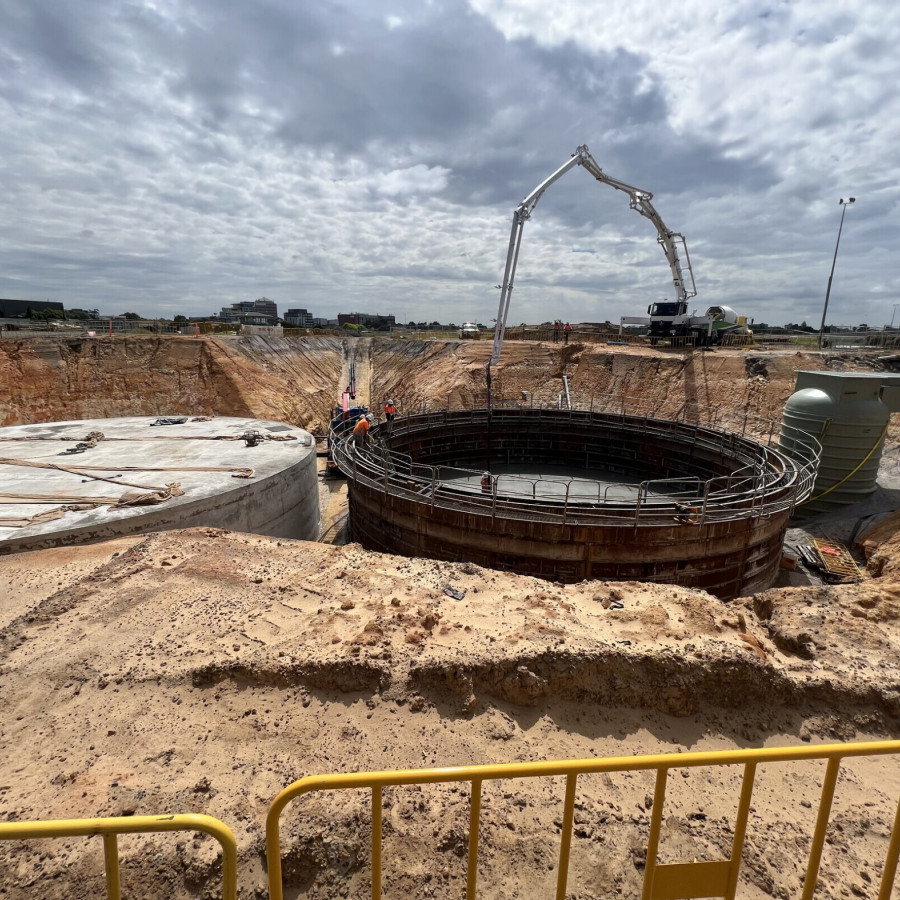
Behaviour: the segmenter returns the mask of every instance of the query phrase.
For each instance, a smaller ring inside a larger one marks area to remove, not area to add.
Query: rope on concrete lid
[[[56,493],[50,494],[36,494],[0,493],[0,505],[19,505],[23,503],[33,504],[50,503],[64,503],[69,504],[71,509],[89,509],[117,502],[119,498],[110,496],[94,496],[88,497],[76,495],[67,496]]]
[[[94,480],[107,482],[153,492],[165,490],[165,487],[152,486],[121,481],[88,472],[77,471],[72,467],[64,466],[59,464],[8,458],[0,458],[0,464],[54,470],[87,477]]]
[[[155,467],[136,466],[132,467],[96,466],[70,466],[65,468],[78,472],[103,471],[118,471],[122,472],[133,471],[144,471],[148,472],[155,471],[163,472],[167,471],[188,472],[214,472],[231,473],[234,478],[251,478],[255,473],[253,468],[247,467],[221,467],[209,466],[193,467],[189,466]]]
[[[101,465],[91,466],[71,466],[27,460],[21,460],[10,458],[0,458],[0,465],[4,464],[38,468],[47,468],[78,475],[86,475],[91,478],[146,490],[161,490],[156,486],[150,486],[125,482],[91,474],[98,471],[113,472],[216,472],[231,473],[234,478],[251,478],[254,474],[254,469],[249,467],[196,467],[184,466],[162,467],[147,467],[141,466],[121,467]]]
[[[214,435],[201,435],[167,434],[124,437],[104,437],[106,441],[188,441],[200,440],[215,441],[235,441],[242,440],[244,432],[240,434]],[[293,441],[298,440],[297,435],[287,435],[266,433],[261,436],[267,441]],[[70,437],[63,440],[77,440]]]
[[[243,434],[211,435],[157,434],[140,436],[107,436],[100,432],[91,432],[83,438],[69,436],[47,435],[19,436],[0,436],[0,442],[23,442],[54,441],[87,443],[90,447],[94,447],[100,441],[131,441],[135,442],[150,441],[192,441],[196,440],[219,441],[237,441],[243,439]],[[298,441],[297,435],[264,433],[263,438],[267,441]]]
[[[59,519],[63,517],[67,511],[90,509],[96,508],[103,504],[95,503],[65,505],[26,517],[6,517],[0,516],[0,527],[25,527]]]
[[[124,492],[120,497],[93,497],[84,499],[74,498],[76,502],[69,503],[28,516],[0,516],[0,527],[20,528],[60,519],[69,511],[79,511],[95,509],[107,505],[112,509],[149,505],[157,505],[184,494],[179,482],[169,483],[164,489],[143,492],[139,491]],[[52,495],[5,494],[0,494],[0,503],[8,502],[23,503],[59,503],[62,498]]]

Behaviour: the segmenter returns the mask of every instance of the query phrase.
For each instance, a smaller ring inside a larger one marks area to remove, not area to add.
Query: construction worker
[[[553,326],[553,342],[555,343],[559,341],[560,321],[555,319]]]
[[[696,507],[676,502],[674,503],[676,512],[674,518],[676,522],[683,524],[697,525],[700,521],[700,512]]]
[[[490,471],[484,471],[480,483],[482,492],[489,493],[492,491],[493,481]]]
[[[393,422],[396,415],[396,408],[392,399],[387,399],[384,409],[386,435],[390,436],[392,432]]]
[[[567,321],[564,327],[564,342],[568,344],[569,335],[572,330],[572,325]]]
[[[367,444],[369,427],[375,421],[371,413],[361,417],[353,429],[352,438],[354,445],[358,447],[363,447]]]

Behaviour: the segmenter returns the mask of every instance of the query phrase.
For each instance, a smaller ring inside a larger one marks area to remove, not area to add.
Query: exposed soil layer
[[[0,425],[151,414],[248,415],[293,423],[315,433],[324,433],[334,404],[345,351],[344,342],[329,337],[294,341],[254,336],[235,338],[174,338],[166,336],[129,336],[98,339],[40,338],[0,341]]]
[[[202,811],[226,821],[237,833],[245,895],[264,884],[262,827],[267,804],[284,785],[307,773],[761,745],[898,734],[900,584],[878,580],[850,588],[776,590],[727,606],[707,595],[673,587],[592,582],[567,587],[464,565],[369,554],[356,545],[334,547],[195,528],[112,543],[0,558],[0,584],[24,599],[18,615],[5,603],[0,658],[5,816],[21,819]],[[586,779],[578,805],[575,878],[578,896],[639,895],[651,778],[637,775]],[[557,848],[561,785],[530,781],[487,788],[482,883],[485,897],[543,896]],[[464,876],[466,791],[449,788],[389,791],[386,816],[392,888],[427,896],[457,892]],[[310,798],[284,817],[287,882],[312,897],[361,896],[367,881],[368,820],[363,796]],[[744,878],[750,897],[795,895],[822,767],[798,771],[772,767],[759,786]],[[900,777],[894,763],[870,761],[853,765],[841,783],[837,813],[842,829],[825,857],[824,895],[841,897],[844,884],[877,877]],[[677,776],[666,808],[663,859],[721,858],[729,841],[738,787],[730,770],[719,788],[704,769]],[[213,891],[218,872],[211,842],[163,837],[151,840],[152,854],[136,838],[122,843],[125,880],[149,897],[186,897]],[[70,840],[30,853],[8,847],[0,850],[6,896],[20,898],[40,877],[42,897],[82,897],[99,884],[97,844]],[[461,602],[442,593],[448,583],[466,594]]]
[[[55,336],[0,341],[0,425],[69,420],[76,418],[177,413],[249,415],[291,422],[315,433],[323,433],[347,376],[346,358],[354,356],[360,376],[360,400],[380,410],[386,397],[395,398],[401,413],[484,402],[484,367],[492,349],[487,341],[402,341],[389,339],[310,337],[299,338],[134,336],[90,339]],[[776,419],[793,389],[797,369],[869,370],[873,364],[855,356],[778,351],[719,350],[711,352],[676,353],[647,348],[585,344],[557,345],[507,340],[501,361],[494,369],[494,395],[498,401],[518,401],[525,390],[538,402],[556,402],[567,374],[574,401],[586,405],[599,393],[643,399],[664,415],[672,415],[693,404],[753,412]]]
[[[6,820],[204,811],[226,821],[238,838],[242,897],[264,896],[263,823],[268,803],[288,782],[312,773],[771,745],[900,736],[900,547],[889,519],[866,538],[876,577],[855,585],[778,588],[725,605],[703,593],[638,583],[559,585],[458,563],[411,560],[342,547],[199,529],[0,558],[0,796]],[[5,424],[133,414],[241,414],[289,421],[321,434],[354,357],[363,403],[397,399],[401,412],[479,402],[488,342],[238,338],[121,338],[90,340],[57,337],[0,342],[0,419]],[[739,350],[689,354],[597,345],[556,346],[509,341],[494,374],[497,397],[555,402],[565,373],[579,403],[601,393],[644,398],[664,413],[690,415],[694,403],[778,417],[800,368],[866,369],[868,362],[851,357]],[[539,779],[484,787],[479,897],[534,898],[553,895],[564,785]],[[653,777],[636,774],[579,779],[569,897],[640,896]],[[385,791],[386,895],[460,896],[464,882],[468,793],[463,787]],[[368,806],[363,794],[307,797],[284,817],[284,866],[291,897],[366,896],[368,889]],[[817,897],[875,896],[900,787],[896,760],[849,763],[839,782]],[[799,895],[823,769],[770,766],[759,772],[739,896],[786,897]],[[687,770],[671,774],[659,857],[666,862],[728,857],[740,774]],[[6,898],[102,896],[102,845],[97,839],[0,846],[0,891]],[[219,873],[212,841],[165,836],[121,840],[125,895],[180,898],[216,895]],[[443,593],[447,584],[466,594],[460,602]]]

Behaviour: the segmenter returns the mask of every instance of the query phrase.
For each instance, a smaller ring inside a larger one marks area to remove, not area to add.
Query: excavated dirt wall
[[[222,338],[208,337],[132,336],[107,338],[36,338],[0,341],[0,425],[92,418],[160,414],[249,415],[292,423],[321,434],[329,420],[341,374],[345,350],[343,342],[329,337],[297,341],[258,337]]]
[[[184,413],[256,416],[286,421],[323,434],[343,384],[349,354],[371,374],[359,399],[379,410],[388,396],[397,400],[401,412],[484,403],[485,365],[490,354],[490,342],[429,341],[316,337],[297,338],[132,336],[92,338],[58,336],[0,341],[0,425],[111,416]],[[555,403],[567,374],[575,403],[589,404],[592,396],[610,394],[644,398],[662,413],[677,414],[686,403],[753,411],[776,418],[793,390],[796,369],[830,367],[856,368],[856,361],[789,352],[757,354],[733,349],[685,354],[637,348],[574,344],[565,346],[509,341],[493,374],[496,400],[520,400],[522,391],[529,391],[536,403]]]
[[[323,434],[346,380],[348,358],[355,358],[361,388],[359,400],[380,411],[387,396],[396,400],[401,413],[485,403],[485,365],[492,349],[489,341],[404,341],[385,338],[120,336],[91,338],[53,336],[0,340],[0,426],[86,417],[184,413],[258,416],[286,421]],[[785,350],[765,351],[730,349],[686,353],[639,347],[582,344],[558,345],[507,340],[501,362],[493,368],[493,395],[498,402],[521,402],[523,390],[538,404],[554,404],[564,390],[563,375],[568,376],[573,403],[588,406],[592,397],[609,394],[643,399],[662,415],[674,415],[695,405],[751,412],[777,419],[794,386],[797,369],[872,370],[869,362],[851,355],[825,355]]]
[[[251,415],[288,421],[321,435],[345,383],[348,357],[356,358],[361,387],[359,399],[379,411],[388,396],[396,399],[401,413],[485,403],[485,367],[491,351],[490,341],[406,341],[378,338],[297,337],[177,337],[160,335],[88,338],[55,336],[0,340],[0,425],[17,425],[77,418],[181,413]],[[662,415],[673,415],[695,405],[751,412],[777,419],[793,390],[797,369],[871,370],[872,363],[852,355],[825,355],[788,350],[766,351],[731,349],[688,353],[636,347],[583,344],[560,345],[507,340],[501,362],[493,368],[493,393],[496,400],[520,402],[526,390],[537,404],[554,404],[564,391],[563,375],[567,375],[574,404],[589,405],[592,397],[607,394],[643,399]]]
[[[737,350],[685,353],[644,348],[586,344],[558,345],[509,341],[504,344],[502,362],[493,368],[493,396],[497,402],[519,402],[525,390],[536,404],[555,404],[564,391],[563,376],[568,376],[570,392],[576,405],[589,406],[592,397],[609,394],[644,399],[663,415],[679,414],[685,404],[751,411],[761,416],[779,418],[784,403],[793,391],[797,369],[848,368],[867,367],[865,362],[790,351],[761,352]],[[387,397],[404,400],[410,412],[433,407],[483,405],[485,396],[485,368],[491,349],[489,342],[423,342],[373,341],[371,347],[373,403]]]

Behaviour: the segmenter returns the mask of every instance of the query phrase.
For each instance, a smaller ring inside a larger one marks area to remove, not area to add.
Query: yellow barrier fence
[[[469,813],[466,888],[467,900],[476,898],[482,785],[484,781],[561,776],[566,779],[556,887],[556,900],[565,900],[579,775],[649,771],[656,771],[643,884],[642,900],[677,900],[694,897],[735,897],[757,769],[761,764],[824,761],[826,765],[800,900],[811,900],[815,890],[841,762],[845,758],[900,755],[900,741],[885,742],[684,753],[613,758],[309,776],[288,786],[274,799],[266,818],[266,847],[270,900],[283,900],[280,835],[281,816],[290,801],[312,792],[363,789],[371,790],[371,897],[382,897],[382,796],[384,787],[468,782],[471,786]],[[657,861],[669,770],[742,765],[743,774],[734,825],[731,851],[728,859],[661,864]],[[0,840],[103,835],[108,900],[121,900],[117,835],[124,834],[189,831],[204,832],[217,840],[222,848],[223,899],[237,900],[237,852],[233,833],[220,820],[204,815],[190,814],[0,823]],[[900,853],[900,807],[898,803],[889,839],[877,900],[890,900]]]
[[[205,833],[216,839],[222,848],[223,870],[223,900],[237,900],[237,855],[235,839],[230,829],[216,818],[198,814],[184,814],[164,816],[141,816],[0,823],[0,840],[23,840],[41,838],[103,835],[108,900],[122,900],[117,837],[122,834],[192,831]]]
[[[841,761],[846,758],[900,754],[900,741],[882,742],[674,754],[596,759],[308,776],[288,786],[273,801],[266,819],[266,843],[270,900],[283,900],[280,835],[280,819],[289,802],[310,792],[361,789],[371,789],[371,890],[374,900],[382,897],[382,792],[384,787],[467,782],[471,785],[466,899],[476,898],[482,782],[491,780],[565,776],[565,797],[558,866],[556,899],[565,900],[578,780],[579,775],[656,770],[642,900],[678,900],[695,897],[735,898],[757,766],[765,763],[827,761],[806,870],[801,900],[811,900],[815,889]],[[743,765],[743,775],[729,859],[660,865],[657,860],[668,774],[671,769]],[[897,806],[877,900],[890,899],[900,851],[900,805]]]

